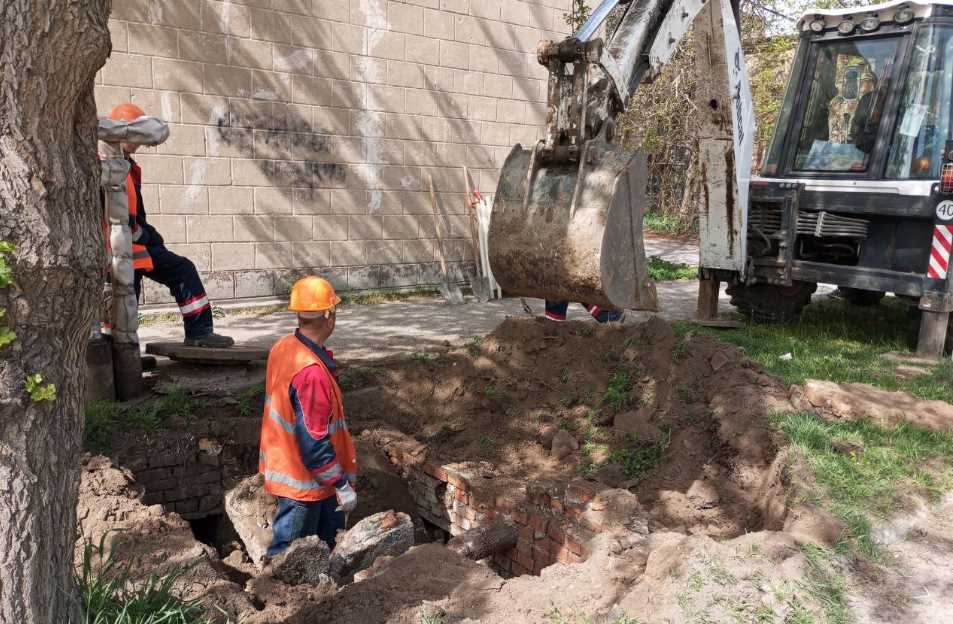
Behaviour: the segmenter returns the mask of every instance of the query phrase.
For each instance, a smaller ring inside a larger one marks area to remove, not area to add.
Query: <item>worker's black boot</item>
[[[204,336],[193,338],[186,338],[184,342],[185,346],[192,346],[212,348],[228,348],[234,346],[234,339],[229,337],[211,333]]]

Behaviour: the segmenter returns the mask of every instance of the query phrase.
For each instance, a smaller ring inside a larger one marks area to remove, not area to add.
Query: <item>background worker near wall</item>
[[[232,338],[214,333],[211,305],[195,265],[187,258],[175,254],[167,249],[159,232],[147,222],[142,198],[141,185],[142,176],[140,167],[131,157],[138,149],[138,145],[122,144],[124,156],[132,163],[128,181],[130,226],[133,230],[133,259],[135,270],[135,287],[137,298],[141,292],[143,275],[169,288],[178,305],[183,318],[186,345],[219,348],[231,347],[235,342]],[[109,118],[118,121],[131,121],[145,116],[144,110],[129,102],[115,106],[109,113]]]

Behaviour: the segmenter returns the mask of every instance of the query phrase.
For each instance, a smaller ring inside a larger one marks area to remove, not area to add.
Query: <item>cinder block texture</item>
[[[116,3],[109,25],[114,51],[97,80],[96,96],[100,114],[129,99],[170,124],[171,138],[162,146],[140,150],[146,212],[174,250],[193,258],[217,298],[282,296],[295,278],[308,272],[328,276],[341,288],[403,288],[436,283],[435,229],[428,188],[431,178],[438,193],[446,237],[443,250],[455,276],[462,277],[472,257],[463,170],[466,165],[483,195],[493,194],[503,160],[514,143],[531,144],[541,135],[546,113],[546,72],[534,58],[538,40],[564,38],[570,0],[125,0]],[[149,304],[168,300],[162,288],[145,291]]]

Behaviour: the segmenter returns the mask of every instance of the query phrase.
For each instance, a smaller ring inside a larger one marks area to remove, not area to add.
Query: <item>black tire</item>
[[[768,284],[757,284],[753,285],[733,284],[728,287],[726,292],[731,298],[731,304],[753,323],[767,324],[792,322],[797,320],[803,310],[811,301],[811,296],[817,289],[816,283],[795,281],[790,288]]]
[[[852,305],[863,307],[868,307],[878,305],[885,297],[887,293],[846,287],[840,287],[837,294]]]

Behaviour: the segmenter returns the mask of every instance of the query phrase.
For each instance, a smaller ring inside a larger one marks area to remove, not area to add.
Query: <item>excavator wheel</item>
[[[790,323],[796,321],[805,307],[811,302],[811,298],[817,287],[817,283],[796,281],[788,287],[765,284],[746,285],[742,284],[731,284],[726,291],[731,298],[731,304],[752,322],[762,324]]]
[[[838,295],[852,305],[860,307],[868,307],[878,305],[887,294],[883,292],[871,291],[847,287],[840,287],[838,290]]]

